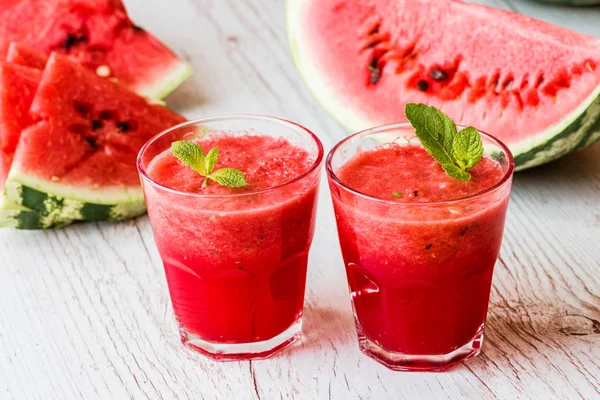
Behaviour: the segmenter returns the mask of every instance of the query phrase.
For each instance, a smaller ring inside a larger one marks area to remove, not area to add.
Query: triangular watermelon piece
[[[150,34],[133,23],[129,18],[121,2],[112,0],[8,0],[0,2],[0,54],[6,54],[10,42],[17,42],[47,55],[54,51],[67,55],[104,77],[116,79],[123,85],[145,96],[152,98],[163,98],[176,88],[191,75],[192,70],[189,65],[181,60],[169,49]]]
[[[8,175],[18,141],[22,130],[33,123],[29,110],[41,78],[42,71],[18,65],[10,64],[0,64],[0,193],[3,192],[5,181]],[[37,212],[8,202],[0,198],[0,226],[27,229],[36,229],[63,225],[72,221],[58,217]]]
[[[9,45],[6,58],[6,62],[25,66],[32,68],[43,70],[48,59],[47,55],[23,45],[12,41]]]
[[[145,99],[121,86],[103,78],[63,56],[54,53],[48,61],[31,108],[31,115],[39,122],[29,127],[22,132],[5,188],[5,196],[8,201],[47,214],[78,220],[116,220],[137,216],[146,211],[136,166],[136,156],[143,144],[152,136],[167,128],[185,121],[183,117],[159,105],[151,104]]]
[[[14,153],[22,130],[34,122],[29,113],[29,109],[31,105],[41,79],[42,72],[39,70],[19,65],[2,63],[0,66],[0,149],[6,152]]]

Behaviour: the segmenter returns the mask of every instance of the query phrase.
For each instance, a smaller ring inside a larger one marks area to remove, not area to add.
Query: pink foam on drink
[[[203,185],[204,178],[195,171],[181,162],[168,150],[156,157],[150,164],[148,168],[148,174],[157,182],[167,187],[190,193],[215,194],[226,194],[250,192],[265,189],[279,185],[295,178],[308,170],[315,160],[307,151],[283,138],[279,138],[263,135],[246,135],[218,134],[195,140],[203,149],[206,154],[215,146],[219,147],[220,155],[215,170],[223,167],[236,168],[244,173],[248,186],[241,188],[229,188],[210,181],[208,185]]]
[[[497,162],[485,156],[476,166],[469,171],[473,178],[468,182],[460,181],[448,175],[441,167],[422,147],[413,145],[388,144],[371,150],[360,152],[339,169],[338,176],[346,185],[365,194],[375,197],[402,202],[433,202],[458,199],[475,194],[492,186],[501,180],[504,174]],[[402,196],[395,197],[393,193],[398,193]]]

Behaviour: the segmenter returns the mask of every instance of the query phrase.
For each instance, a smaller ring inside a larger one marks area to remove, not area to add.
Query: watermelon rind
[[[5,199],[0,197],[0,227],[5,228],[12,228],[28,230],[32,230],[54,228],[62,227],[70,224],[74,221],[70,219],[66,219],[55,213],[49,214],[45,214],[10,202]]]
[[[106,221],[117,221],[136,217],[145,213],[146,209],[142,189],[138,187],[122,188],[106,188],[98,191],[67,185],[62,185],[58,182],[47,181],[25,174],[20,174],[11,170],[9,177],[6,182],[4,193],[6,202],[21,206],[38,212],[44,215],[52,215],[61,220]]]
[[[558,158],[572,151],[589,146],[600,139],[600,87],[598,87],[589,99],[584,102],[579,108],[569,115],[558,124],[550,128],[535,138],[521,143],[518,147],[512,146],[517,171],[540,165]]]
[[[193,68],[188,64],[184,62],[179,62],[170,70],[163,73],[160,78],[155,81],[151,84],[141,87],[136,90],[137,93],[149,99],[163,99],[165,98],[185,82],[193,73]]]
[[[560,122],[533,137],[528,138],[510,146],[512,152],[515,159],[516,171],[522,170],[544,164],[559,158],[575,150],[587,147],[600,139],[600,86],[598,86],[586,100],[582,102],[578,108],[565,116]],[[325,110],[345,128],[352,133],[373,127],[373,124],[356,111],[348,108],[340,102],[336,95],[328,90],[330,86],[319,72],[303,53],[302,48],[298,40],[298,32],[301,28],[298,24],[302,6],[307,0],[286,0],[286,16],[289,46],[293,60],[302,78],[313,95]]]
[[[547,3],[561,5],[585,6],[597,5],[600,4],[600,0],[535,0],[542,3]]]

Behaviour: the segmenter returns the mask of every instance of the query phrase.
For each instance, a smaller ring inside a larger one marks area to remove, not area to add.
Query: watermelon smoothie
[[[174,128],[157,136],[142,149],[138,161],[149,215],[158,249],[163,262],[173,307],[184,343],[215,359],[226,360],[267,357],[300,337],[308,256],[314,230],[320,164],[323,158],[323,148],[317,137],[301,126],[279,119],[255,116],[224,116],[195,121]],[[244,173],[248,185],[241,188],[224,187],[213,181],[203,185],[204,178],[175,158],[170,151],[171,142],[191,139],[201,146],[206,153],[215,146],[219,147],[220,155],[215,169],[226,167],[238,169]]]
[[[327,160],[327,169],[339,235],[355,317],[360,347],[363,352],[392,369],[401,370],[441,371],[478,354],[481,347],[494,267],[500,249],[513,172],[513,159],[508,149],[492,137],[482,134],[485,151],[483,159],[471,170],[472,181],[463,182],[448,176],[420,144],[410,124],[397,124],[361,132],[344,140],[331,151]]]

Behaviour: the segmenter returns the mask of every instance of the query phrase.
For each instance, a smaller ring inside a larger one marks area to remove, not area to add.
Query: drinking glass
[[[494,267],[500,250],[514,166],[512,155],[506,146],[491,136],[481,132],[485,155],[497,161],[504,174],[500,181],[480,192],[460,199],[432,202],[391,201],[369,196],[344,184],[337,175],[340,168],[357,153],[390,143],[421,145],[410,124],[404,123],[373,128],[353,135],[340,142],[328,155],[326,163],[328,179],[334,206],[340,243],[344,260],[360,348],[364,353],[394,370],[441,371],[478,354],[481,347]]]
[[[295,123],[272,117],[244,115],[229,115],[196,120],[172,128],[151,139],[139,152],[138,165],[155,240],[164,266],[171,299],[183,343],[215,359],[229,360],[267,357],[300,338],[309,248],[313,237],[320,166],[323,158],[323,148],[317,137],[307,129]],[[148,174],[148,167],[154,158],[170,148],[174,141],[224,134],[239,135],[257,134],[283,138],[307,151],[313,161],[309,169],[279,185],[262,190],[232,194],[201,194],[184,192],[161,185]]]

